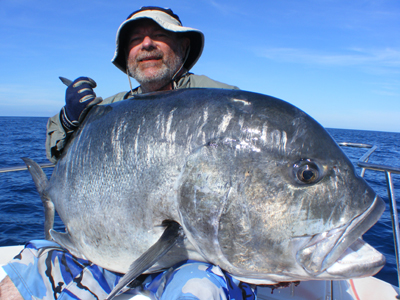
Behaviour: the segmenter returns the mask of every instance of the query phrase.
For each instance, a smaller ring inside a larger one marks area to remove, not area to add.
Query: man
[[[187,88],[217,88],[237,89],[239,88],[212,80],[208,77],[195,75],[188,72],[198,60],[203,50],[204,42],[203,33],[199,30],[182,26],[178,16],[167,10],[156,7],[145,7],[131,14],[120,26],[117,33],[115,54],[112,60],[113,64],[128,75],[129,82],[131,76],[139,82],[140,86],[128,92],[122,92],[106,99],[100,104],[106,104],[127,99],[137,94],[157,91]],[[49,160],[53,162],[57,161],[70,135],[79,125],[83,119],[88,108],[102,101],[94,95],[93,89],[97,84],[90,78],[78,78],[68,88],[66,94],[66,104],[59,114],[49,119],[47,127],[47,134],[46,149]]]
[[[194,75],[188,72],[198,60],[202,52],[204,41],[203,34],[198,30],[182,26],[178,16],[170,10],[156,7],[144,7],[129,16],[127,20],[121,25],[117,33],[117,46],[112,62],[120,69],[137,80],[141,85],[135,89],[117,94],[104,100],[101,104],[106,104],[130,98],[136,94],[157,91],[197,87],[238,88],[211,80],[207,77]],[[26,245],[24,250],[0,271],[0,279],[5,278],[0,284],[0,299],[104,299],[118,282],[122,275],[111,272],[93,264],[89,261],[76,258],[57,244],[49,241],[32,241]],[[186,261],[160,273],[141,276],[136,282],[132,293],[143,293],[154,299],[255,299],[254,291],[249,285],[241,283],[217,267],[206,263]],[[102,99],[96,98],[93,88],[97,85],[91,78],[80,77],[68,86],[66,94],[66,104],[59,114],[49,119],[46,146],[48,156],[51,161],[56,162],[72,132],[78,128],[89,108],[99,103]]]

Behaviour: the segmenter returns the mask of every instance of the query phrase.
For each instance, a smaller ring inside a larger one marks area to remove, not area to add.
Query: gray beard
[[[183,57],[176,54],[175,59],[169,62],[164,63],[157,73],[150,76],[146,76],[142,71],[134,67],[128,60],[128,69],[129,75],[135,79],[141,86],[143,92],[157,91],[171,82],[174,75],[179,70],[182,65]]]

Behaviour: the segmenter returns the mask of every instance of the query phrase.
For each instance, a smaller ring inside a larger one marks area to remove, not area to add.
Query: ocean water
[[[43,227],[44,215],[41,201],[28,171],[0,173],[0,246],[23,244],[31,239],[44,239]],[[48,163],[45,154],[45,135],[47,118],[23,117],[0,117],[0,168],[18,166],[24,164],[20,157],[29,157],[40,163]],[[388,196],[386,186],[385,173],[366,170],[365,179],[377,193],[387,203],[387,208],[380,220],[364,235],[364,240],[386,256],[386,266],[375,276],[394,285],[398,285],[391,220],[388,203]],[[400,167],[400,133],[336,129],[327,129],[337,142],[345,142],[364,143],[376,145],[379,147],[370,158],[370,162],[392,166]],[[365,149],[343,147],[344,151],[354,164],[365,153]],[[400,175],[393,175],[393,180],[397,201],[397,205],[400,209]],[[55,230],[64,231],[62,222],[56,215]],[[52,168],[43,169],[49,178],[51,176]]]

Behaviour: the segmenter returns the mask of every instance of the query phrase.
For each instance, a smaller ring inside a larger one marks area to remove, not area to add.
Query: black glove
[[[60,119],[64,128],[68,131],[73,131],[77,129],[80,124],[83,120],[86,114],[91,107],[101,102],[103,98],[96,98],[96,95],[93,90],[97,85],[93,79],[86,77],[80,77],[73,81],[68,87],[66,91],[66,104],[61,110],[60,115]]]

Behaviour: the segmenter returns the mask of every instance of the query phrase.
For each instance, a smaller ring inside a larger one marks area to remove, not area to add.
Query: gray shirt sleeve
[[[59,113],[49,119],[47,123],[46,144],[46,155],[49,160],[53,163],[55,163],[61,153],[61,151],[64,147],[67,139],[67,134],[65,130],[61,124],[59,117]]]

